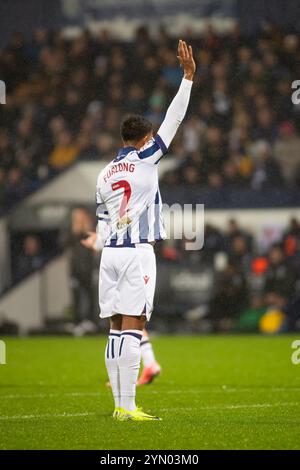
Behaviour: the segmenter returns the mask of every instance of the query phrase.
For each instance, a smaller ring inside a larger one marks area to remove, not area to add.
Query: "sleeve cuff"
[[[154,138],[155,141],[158,145],[163,153],[164,154],[168,153],[168,149],[167,147],[160,136],[158,135],[160,134],[156,134],[156,136]]]
[[[186,79],[184,77],[182,78],[181,87],[182,87],[186,88],[191,89],[193,84],[193,81]]]

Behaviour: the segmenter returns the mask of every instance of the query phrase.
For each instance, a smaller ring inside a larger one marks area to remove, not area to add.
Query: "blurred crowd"
[[[95,160],[111,160],[120,145],[119,127],[122,117],[128,113],[142,113],[158,128],[183,76],[176,59],[177,41],[161,29],[153,38],[145,27],[139,27],[134,41],[121,43],[104,30],[92,36],[86,31],[74,39],[66,39],[61,32],[37,31],[32,39],[26,39],[20,34],[15,34],[10,43],[0,51],[1,78],[7,85],[7,104],[0,107],[0,207],[5,209],[76,161]],[[201,37],[187,31],[185,37],[193,46],[197,69],[189,112],[170,149],[170,154],[177,158],[177,167],[165,173],[161,182],[166,188],[181,185],[203,188],[250,188],[254,191],[266,188],[300,189],[300,107],[292,103],[292,82],[300,77],[300,44],[298,36],[291,34],[283,35],[279,29],[269,26],[254,37],[245,37],[237,24],[230,33],[220,36],[209,25]],[[215,276],[214,290],[208,309],[208,317],[219,324],[224,320],[223,328],[256,329],[266,312],[276,313],[270,324],[284,328],[287,320],[291,329],[298,320],[300,284],[299,256],[300,224],[296,219],[272,244],[254,239],[232,219],[225,231],[207,224],[205,231],[205,249],[199,252],[183,251],[183,242],[173,247],[163,243],[157,247],[159,259],[176,263],[183,259],[212,268]],[[70,229],[62,237],[55,234],[51,244],[57,250],[67,246],[71,248],[71,280],[75,323],[93,322],[96,307],[92,293],[94,257],[80,245],[80,240],[93,226],[93,217],[82,207],[72,212]],[[20,238],[13,265],[12,281],[17,282],[30,273],[41,268],[51,256],[48,236],[28,234]]]
[[[300,221],[292,217],[288,227],[266,227],[258,237],[241,227],[235,219],[230,219],[222,230],[209,224],[205,225],[205,235],[204,250],[189,251],[185,249],[185,240],[159,242],[155,249],[157,256],[159,281],[161,263],[169,266],[168,276],[172,277],[172,268],[176,268],[178,273],[195,272],[198,277],[208,272],[212,275],[212,281],[207,283],[208,300],[204,301],[205,309],[192,328],[202,330],[209,323],[209,331],[262,331],[268,333],[300,329]],[[95,227],[94,215],[85,207],[78,207],[71,211],[70,224],[54,235],[51,240],[51,247],[56,246],[57,252],[67,247],[69,251],[70,267],[70,286],[72,297],[70,332],[76,334],[94,331],[98,316],[98,278],[99,254],[86,249],[80,242]],[[17,282],[27,275],[41,268],[50,256],[49,245],[50,233],[31,234],[24,235],[18,246],[14,240],[16,254],[13,266],[13,278]],[[176,289],[172,284],[168,288],[170,297],[167,312],[163,313],[163,304],[165,300],[157,294],[156,299],[155,318],[167,323],[176,305]],[[190,294],[186,293],[186,301],[175,321],[180,322],[183,316],[190,308]]]
[[[77,160],[110,160],[120,145],[119,130],[120,120],[125,113],[142,113],[158,127],[182,77],[176,56],[176,41],[162,29],[153,38],[145,27],[139,27],[133,42],[121,43],[104,31],[93,37],[86,31],[71,41],[58,32],[37,31],[31,40],[27,40],[20,34],[15,34],[11,41],[0,53],[1,78],[7,84],[7,104],[0,109],[0,200],[2,206],[7,207]],[[192,43],[198,68],[188,115],[169,152],[178,158],[178,167],[164,175],[163,184],[173,186],[180,184],[213,188],[246,186],[255,190],[272,186],[292,188],[300,188],[300,109],[291,100],[291,83],[300,77],[300,52],[299,37],[295,35],[284,35],[274,27],[268,27],[253,38],[245,37],[237,24],[230,33],[220,37],[209,25],[201,37],[187,31],[186,39]]]
[[[173,248],[164,243],[157,247],[159,252],[159,258],[172,263],[183,261],[191,266],[196,265],[202,270],[211,269],[214,273],[214,285],[212,289],[210,301],[205,309],[205,317],[210,323],[210,328],[223,330],[256,331],[260,330],[267,333],[275,333],[288,330],[300,329],[300,223],[297,219],[292,218],[288,227],[278,230],[274,227],[267,227],[259,236],[254,238],[252,234],[240,227],[236,219],[230,219],[226,227],[221,230],[211,225],[207,224],[205,228],[205,236],[204,249],[199,251],[185,251],[185,240],[181,240]]]

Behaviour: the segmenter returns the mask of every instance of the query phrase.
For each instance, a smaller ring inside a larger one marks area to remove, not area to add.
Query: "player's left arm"
[[[98,220],[96,232],[88,232],[87,237],[81,240],[81,244],[87,248],[98,252],[102,250],[108,237],[110,233],[111,220],[105,203],[102,197],[100,186],[99,182],[101,174],[100,174],[97,181],[96,194],[96,202],[97,206],[96,215]]]
[[[96,231],[94,232],[91,231],[87,233],[87,237],[81,240],[81,244],[88,249],[98,252],[102,250],[108,237],[110,233],[110,218],[105,204],[102,200],[100,192],[98,189],[96,193],[97,211],[96,213],[98,221]]]
[[[140,158],[149,163],[158,163],[161,158],[168,150],[168,148],[174,138],[179,126],[184,118],[188,107],[194,75],[196,68],[195,62],[193,56],[192,46],[188,46],[184,41],[180,40],[178,47],[178,59],[184,71],[184,75],[177,93],[170,105],[167,111],[165,118],[153,140],[147,143],[146,145],[139,153]]]
[[[98,253],[104,248],[106,240],[110,232],[110,229],[108,223],[101,221],[98,222],[98,223],[96,232],[89,232],[87,233],[87,237],[81,240],[81,244],[86,248],[90,250],[94,251]]]
[[[96,252],[100,251],[97,246],[97,233],[95,232],[88,232],[87,235],[88,236],[80,241],[83,246],[88,249]]]

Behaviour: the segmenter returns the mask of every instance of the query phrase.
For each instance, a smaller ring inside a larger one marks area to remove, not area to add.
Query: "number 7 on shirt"
[[[131,187],[127,180],[121,180],[111,185],[112,190],[115,191],[123,187],[124,191],[124,192],[120,207],[119,214],[122,218],[126,211],[131,195]]]

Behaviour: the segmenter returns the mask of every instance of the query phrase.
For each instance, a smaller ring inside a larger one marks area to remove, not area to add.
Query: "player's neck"
[[[147,138],[144,138],[137,142],[129,141],[124,142],[123,140],[123,148],[132,147],[136,149],[136,150],[140,150],[145,144],[147,140]]]
[[[123,142],[123,148],[134,147],[132,148],[138,149],[138,146],[136,145],[137,144],[129,141],[126,142]]]
[[[139,150],[141,146],[140,147],[139,143],[130,141],[125,141],[127,142],[123,142],[123,148],[128,148],[128,147],[137,149],[138,150]]]

